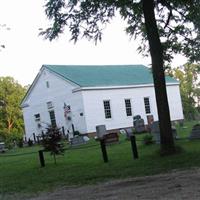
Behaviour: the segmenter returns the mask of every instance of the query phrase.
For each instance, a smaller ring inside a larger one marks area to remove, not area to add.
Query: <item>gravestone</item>
[[[96,125],[96,129],[97,137],[100,139],[102,139],[106,133],[106,126],[104,125],[98,125],[97,127]]]
[[[71,147],[78,146],[84,144],[86,144],[86,142],[84,138],[84,136],[77,136],[73,138],[72,138],[70,142]]]
[[[133,123],[135,130],[137,133],[141,133],[145,131],[145,128],[144,121],[141,117],[140,115],[137,115],[133,117]]]
[[[105,135],[104,136],[104,140],[106,145],[115,144],[113,143],[118,143],[119,141],[119,137],[117,133],[115,132],[111,132],[113,133],[109,133]]]
[[[126,128],[125,130],[127,139],[130,140],[130,136],[133,136],[133,129],[131,128]]]
[[[194,125],[190,134],[189,139],[200,139],[200,124],[195,124],[197,125]]]
[[[158,145],[160,142],[160,132],[159,125],[158,121],[156,121],[152,123],[151,126],[151,134],[153,135],[153,139]]]
[[[147,131],[150,132],[151,130],[151,125],[153,124],[154,120],[154,119],[153,115],[147,115]]]
[[[5,143],[4,142],[0,142],[0,153],[4,153],[6,151],[5,147]]]
[[[120,129],[119,132],[120,134],[125,135],[126,135],[126,130],[124,129]]]
[[[158,121],[154,121],[151,126],[151,133],[153,136],[153,140],[158,144],[160,144],[160,132],[159,123]],[[173,126],[172,127],[172,133],[174,138],[177,139],[178,139],[176,128]]]

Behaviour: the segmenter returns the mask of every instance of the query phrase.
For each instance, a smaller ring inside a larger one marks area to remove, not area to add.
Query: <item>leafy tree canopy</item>
[[[152,63],[152,68],[157,106],[160,130],[161,146],[161,153],[166,154],[175,153],[175,148],[173,140],[168,102],[167,98],[166,85],[164,73],[164,61],[168,61],[170,62],[173,57],[173,53],[181,53],[186,56],[192,61],[199,61],[200,57],[200,50],[199,52],[200,40],[199,31],[200,27],[200,23],[199,19],[200,15],[200,0],[112,0],[46,0],[46,15],[52,22],[51,26],[41,33],[43,35],[50,40],[54,39],[64,32],[65,28],[68,27],[71,34],[71,38],[74,42],[83,37],[96,42],[102,39],[102,31],[105,27],[118,12],[127,23],[126,32],[135,38],[139,36],[142,41],[139,50],[145,54],[150,52]]]
[[[197,111],[196,107],[198,107],[200,102],[200,82],[199,78],[200,70],[200,65],[196,64],[194,64],[186,63],[185,65],[178,67],[174,69],[171,69],[170,74],[174,77],[179,80],[180,84],[180,90],[182,99],[183,107],[184,114],[187,119],[193,119]]]
[[[90,40],[94,38],[95,42],[102,39],[102,31],[108,23],[110,23],[113,17],[119,12],[121,16],[127,23],[126,32],[131,36],[142,38],[142,45],[138,49],[146,54],[149,50],[145,26],[145,21],[143,13],[143,0],[67,0],[47,0],[46,7],[46,14],[52,22],[51,26],[41,33],[43,35],[50,40],[54,39],[64,32],[66,26],[68,27],[71,33],[71,39],[75,42],[80,38],[85,37]],[[200,41],[199,31],[200,27],[200,0],[154,0],[154,7],[159,35],[162,43],[164,54],[164,59],[170,62],[173,57],[173,53],[181,53],[187,57],[192,61],[200,59],[200,53],[199,49]]]
[[[24,128],[23,123],[22,110],[21,112],[20,104],[22,99],[25,94],[26,89],[23,87],[18,83],[11,77],[0,77],[0,136],[5,140],[14,139],[18,139],[23,137]]]

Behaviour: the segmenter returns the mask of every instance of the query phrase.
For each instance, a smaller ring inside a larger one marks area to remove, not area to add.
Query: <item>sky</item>
[[[45,29],[48,25],[50,23],[46,17],[44,11],[45,0],[0,0],[0,25],[6,24],[6,27],[4,27],[0,27],[0,45],[3,44],[7,47],[0,51],[0,76],[11,76],[21,84],[26,85],[31,84],[43,64],[82,65],[121,64],[142,64],[149,66],[151,62],[149,57],[144,57],[138,53],[137,48],[141,41],[132,39],[124,32],[125,24],[119,17],[114,19],[106,28],[103,33],[103,40],[95,46],[94,42],[83,39],[79,41],[75,44],[69,41],[71,36],[68,32],[52,42],[45,40],[42,36],[38,36],[39,32],[39,28]],[[172,66],[178,66],[183,64],[186,62],[186,58],[177,55],[172,63]],[[8,31],[7,27],[11,28]]]

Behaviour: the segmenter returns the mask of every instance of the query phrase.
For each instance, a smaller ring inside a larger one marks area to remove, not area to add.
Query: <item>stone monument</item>
[[[154,121],[151,126],[151,133],[153,136],[153,140],[158,144],[160,144],[160,132],[159,123],[158,121]],[[173,125],[172,128],[172,133],[174,138],[176,139],[178,138],[176,129]]]
[[[200,124],[195,124],[197,125],[194,125],[190,134],[189,139],[192,139],[190,140],[195,139],[200,139]]]

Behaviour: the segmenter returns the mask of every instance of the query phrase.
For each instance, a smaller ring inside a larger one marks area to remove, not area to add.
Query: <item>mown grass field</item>
[[[149,175],[167,172],[174,169],[187,169],[193,167],[200,167],[200,141],[190,141],[187,139],[192,127],[196,122],[188,122],[182,127],[177,127],[178,134],[181,139],[176,141],[176,144],[182,147],[184,149],[181,153],[171,156],[160,157],[158,153],[159,145],[154,144],[146,146],[142,144],[141,140],[144,134],[138,135],[136,136],[137,140],[139,159],[134,160],[131,151],[130,141],[125,140],[125,136],[120,136],[120,143],[112,145],[107,147],[109,162],[104,164],[102,157],[99,143],[93,140],[92,140],[86,145],[78,149],[71,149],[66,151],[64,156],[58,156],[57,161],[57,165],[55,165],[53,159],[47,151],[45,154],[45,158],[46,166],[41,169],[38,156],[38,150],[43,148],[38,146],[14,149],[0,155],[0,193],[1,195],[14,193],[33,194],[43,191],[50,190],[56,187],[67,185],[73,185],[92,184],[100,181],[130,177]]]

